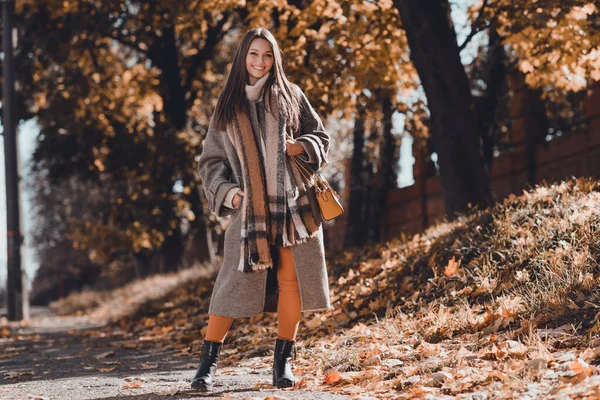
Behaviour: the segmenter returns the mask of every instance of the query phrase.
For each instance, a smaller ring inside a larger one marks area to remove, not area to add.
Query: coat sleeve
[[[328,163],[328,159],[330,139],[329,135],[325,131],[324,126],[320,118],[309,102],[303,91],[296,86],[300,94],[300,130],[296,133],[295,138],[304,148],[306,152],[297,156],[303,163],[305,167],[314,172],[318,171]]]
[[[211,119],[209,127],[198,162],[198,169],[208,203],[209,210],[221,217],[227,216],[232,213],[234,209],[224,206],[224,202],[229,191],[240,186],[232,179],[232,171],[228,161],[224,145],[224,140],[228,140],[225,132],[221,132],[216,130]]]

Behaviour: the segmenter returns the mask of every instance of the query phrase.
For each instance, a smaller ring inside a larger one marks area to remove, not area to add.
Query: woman
[[[192,388],[204,391],[211,390],[222,344],[234,318],[254,316],[266,312],[277,312],[278,334],[275,345],[273,369],[273,385],[281,388],[294,386],[297,381],[292,371],[290,362],[295,351],[296,335],[302,312],[329,309],[330,303],[320,212],[313,187],[303,180],[292,156],[313,172],[326,165],[329,146],[329,138],[320,119],[301,90],[289,81],[284,73],[281,52],[271,32],[264,28],[254,28],[247,33],[237,49],[229,76],[212,117],[199,161],[199,169],[210,210],[220,216],[232,216],[226,233],[223,262],[214,286],[209,307],[209,319],[199,367],[193,379]]]

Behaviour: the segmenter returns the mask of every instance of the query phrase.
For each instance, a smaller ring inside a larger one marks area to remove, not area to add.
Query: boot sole
[[[193,390],[202,391],[210,391],[213,389],[213,385],[209,385],[202,383],[192,383],[191,387]]]
[[[291,383],[289,384],[281,384],[279,385],[275,384],[272,386],[276,386],[278,388],[286,388],[293,387],[296,385]]]
[[[273,376],[273,381],[272,385],[277,387],[278,388],[285,388],[292,387],[296,385],[296,383],[292,382],[288,382],[277,384],[277,382],[274,375]]]

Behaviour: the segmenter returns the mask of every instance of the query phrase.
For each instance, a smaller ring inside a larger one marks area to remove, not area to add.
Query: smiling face
[[[253,85],[270,71],[273,65],[274,61],[273,51],[268,41],[261,38],[256,38],[251,42],[246,58],[246,67],[248,74],[249,85]]]

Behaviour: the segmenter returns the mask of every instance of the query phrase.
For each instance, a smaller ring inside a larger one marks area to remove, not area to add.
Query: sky
[[[30,198],[30,193],[25,191],[21,181],[21,226],[25,236],[25,241],[21,250],[22,260],[22,268],[26,271],[29,288],[38,266],[37,261],[29,244],[29,234],[32,224]],[[35,140],[40,129],[33,119],[20,124],[18,131],[19,160],[22,179],[26,180],[29,175],[29,162],[35,147]],[[4,285],[6,277],[6,259],[7,255],[6,242],[6,203],[5,180],[4,143],[3,136],[0,142],[0,285]],[[412,138],[404,135],[400,152],[400,167],[401,174],[398,180],[399,187],[409,186],[413,183],[412,168],[414,161],[412,154]],[[458,43],[461,44],[470,31],[466,21],[466,11],[468,7],[475,0],[458,0],[451,3],[452,7],[452,16],[457,34]],[[474,56],[476,43],[482,40],[482,35],[477,35],[467,48],[461,54],[463,64],[470,63]],[[398,115],[394,119],[394,129],[397,134],[402,134],[403,117]]]
[[[29,175],[29,162],[35,146],[35,139],[39,130],[35,120],[30,120],[24,123],[21,123],[18,129],[18,148],[21,180],[20,184],[21,222],[21,229],[25,236],[25,242],[21,249],[22,267],[26,273],[30,284],[38,265],[29,246],[28,233],[31,226],[30,194],[24,191],[23,184]],[[6,246],[6,197],[5,174],[4,145],[4,136],[0,141],[0,284],[4,285],[7,273],[6,268],[7,251]]]

